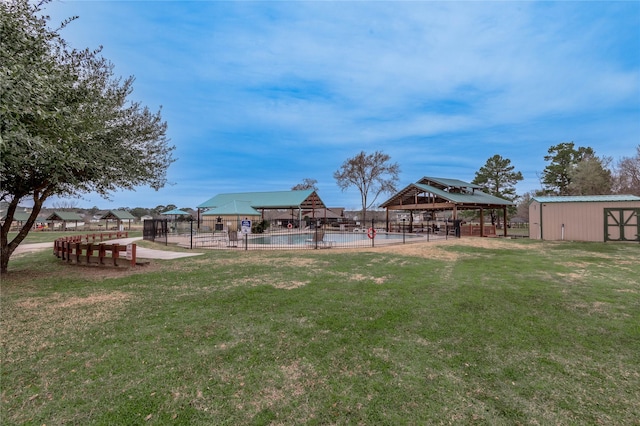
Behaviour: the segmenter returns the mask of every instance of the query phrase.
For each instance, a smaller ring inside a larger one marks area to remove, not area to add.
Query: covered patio
[[[485,211],[496,210],[502,211],[503,223],[507,224],[507,207],[514,205],[511,201],[482,192],[480,186],[455,179],[428,177],[424,177],[417,182],[409,185],[380,205],[386,209],[387,230],[390,226],[390,211],[410,211],[408,225],[411,233],[413,226],[414,212],[426,212],[429,217],[433,218],[437,212],[449,212],[449,219],[456,225],[460,226],[459,212],[465,210],[479,210],[480,224],[477,228],[471,226],[457,228],[465,235],[489,236],[484,221]],[[507,236],[507,229],[504,225],[504,236]]]

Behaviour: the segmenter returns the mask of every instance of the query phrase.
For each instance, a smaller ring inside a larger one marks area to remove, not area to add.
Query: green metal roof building
[[[122,230],[123,228],[121,224],[126,221],[129,225],[129,229],[131,229],[131,222],[137,220],[130,212],[123,210],[110,210],[101,217],[101,220],[105,220],[107,230],[109,227],[108,222],[112,220],[116,221],[118,229]]]
[[[480,210],[481,229],[484,230],[484,210],[492,210],[497,209],[503,211],[504,223],[507,223],[507,207],[512,206],[514,202],[482,192],[480,186],[455,179],[431,177],[424,177],[417,182],[409,185],[380,205],[387,210],[387,220],[389,220],[389,210],[414,211],[451,211],[453,220],[457,219],[457,213],[461,210]]]
[[[224,216],[228,217],[235,216],[257,216],[264,217],[264,210],[291,210],[300,221],[302,217],[302,210],[311,211],[313,217],[316,210],[326,209],[325,205],[316,192],[311,190],[301,190],[261,192],[227,193],[219,194],[197,206],[198,212],[198,223],[200,224],[203,216]]]
[[[68,226],[68,223],[74,223],[76,230],[79,222],[83,222],[84,220],[78,213],[72,212],[59,211],[55,211],[45,219],[52,224],[51,228],[54,228],[56,222],[61,222],[62,229],[66,230]]]
[[[256,210],[271,209],[290,209],[303,208],[307,209],[312,208],[324,208],[325,205],[314,190],[294,190],[292,191],[258,192],[230,193],[219,194],[212,198],[197,206],[197,208],[204,210],[223,206],[235,201],[240,201],[245,202]]]

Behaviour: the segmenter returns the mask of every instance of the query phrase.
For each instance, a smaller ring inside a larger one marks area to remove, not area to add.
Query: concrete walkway
[[[167,260],[201,255],[204,253],[191,253],[175,252],[162,250],[158,250],[140,247],[136,247],[136,257],[139,259],[156,259]],[[19,245],[14,252],[14,254],[25,253],[49,249],[53,251],[53,242],[47,242],[45,243],[23,244]],[[129,238],[105,241],[109,243],[116,243],[124,245],[129,244],[142,239],[142,237],[137,237],[135,238]]]

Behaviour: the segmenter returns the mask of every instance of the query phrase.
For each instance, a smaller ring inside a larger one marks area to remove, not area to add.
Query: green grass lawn
[[[2,281],[1,423],[6,424],[183,424],[187,425],[334,424],[400,425],[405,424],[640,424],[640,244],[548,243],[524,240],[486,240],[481,247],[464,239],[432,244],[417,255],[402,254],[403,247],[364,251],[315,250],[291,252],[211,251],[200,257],[156,262],[133,271],[62,265],[49,251],[16,257]]]

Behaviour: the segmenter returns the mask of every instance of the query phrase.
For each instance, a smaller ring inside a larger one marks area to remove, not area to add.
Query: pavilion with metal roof
[[[56,222],[61,222],[61,226],[62,230],[67,230],[67,223],[74,223],[76,230],[79,222],[83,222],[84,219],[77,213],[75,212],[59,211],[55,211],[45,218],[47,222],[51,223],[50,229],[54,229]]]
[[[123,210],[110,210],[102,216],[100,220],[105,220],[107,230],[109,227],[109,221],[115,220],[117,224],[117,229],[121,230],[123,227],[122,222],[128,222],[128,228],[131,229],[131,222],[137,220],[130,212]]]
[[[241,214],[240,209],[248,214],[255,210],[264,220],[264,214],[265,210],[290,210],[292,215],[296,217],[301,221],[303,211],[310,211],[313,218],[316,217],[315,212],[327,208],[314,189],[300,190],[265,192],[225,193],[219,194],[197,206],[198,214],[198,224],[200,224],[202,215],[225,215]]]
[[[481,186],[455,179],[431,177],[424,177],[417,182],[409,185],[380,205],[387,210],[387,223],[389,219],[389,210],[399,211],[451,211],[453,220],[458,220],[458,211],[465,210],[479,210],[481,235],[484,236],[484,210],[502,210],[504,218],[504,223],[507,223],[507,208],[514,205],[511,201],[485,193],[481,190]],[[506,237],[506,226],[504,231]]]

